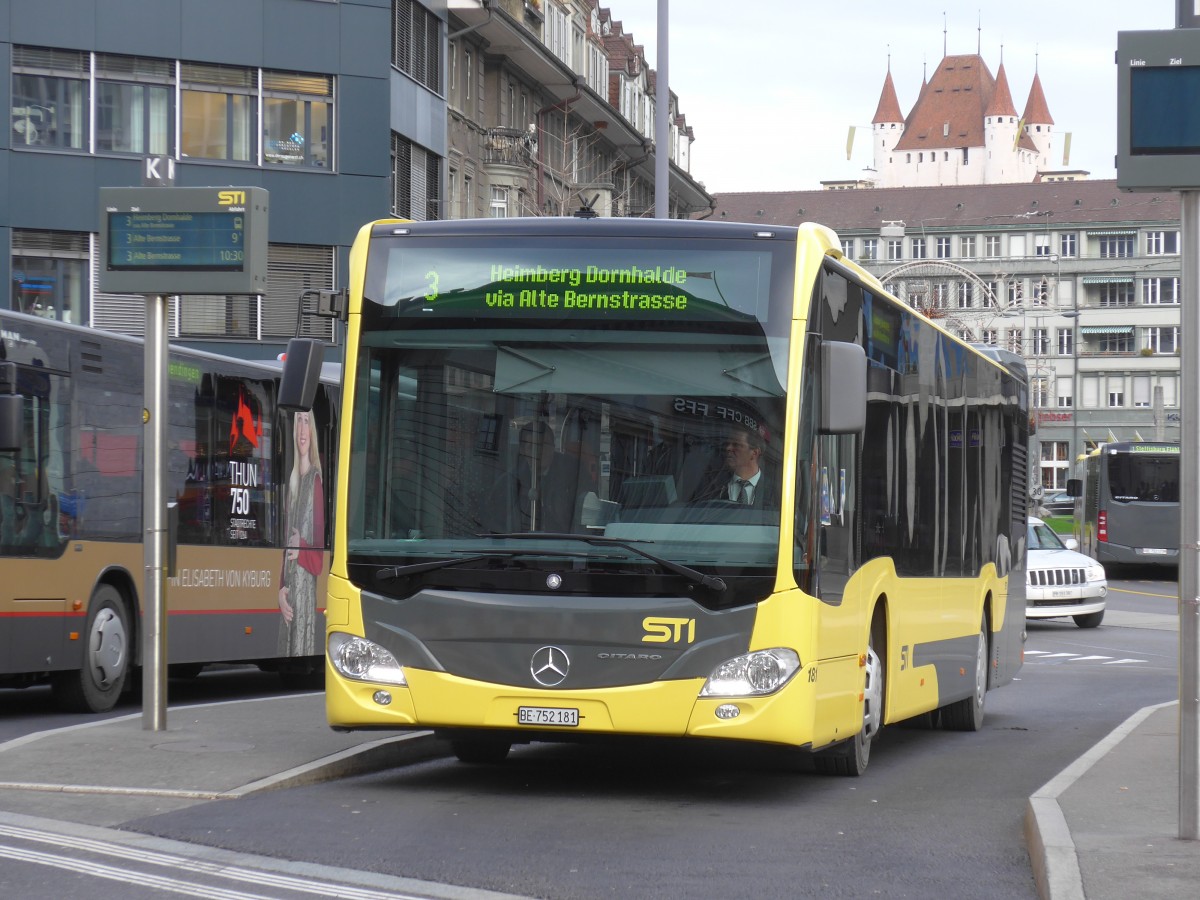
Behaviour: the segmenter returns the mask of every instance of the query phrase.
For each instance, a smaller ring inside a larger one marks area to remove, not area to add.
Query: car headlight
[[[1088,566],[1086,570],[1086,577],[1089,582],[1102,581],[1106,579],[1106,572],[1102,565],[1097,564]]]
[[[717,697],[750,696],[771,694],[784,686],[801,667],[801,660],[795,651],[787,648],[773,648],[754,652],[727,660],[715,667],[700,692],[700,696]]]
[[[407,681],[403,669],[393,655],[385,648],[364,638],[336,631],[328,639],[328,655],[331,663],[337,672],[347,678],[360,681],[376,682],[407,686]]]

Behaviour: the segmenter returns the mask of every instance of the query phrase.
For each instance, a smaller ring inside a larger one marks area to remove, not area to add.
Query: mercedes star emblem
[[[534,679],[540,684],[547,687],[553,687],[562,683],[567,676],[571,662],[565,651],[556,646],[543,646],[533,653],[531,660],[531,673]]]

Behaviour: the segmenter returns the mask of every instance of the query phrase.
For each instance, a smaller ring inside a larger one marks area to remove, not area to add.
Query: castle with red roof
[[[872,124],[874,182],[877,187],[898,187],[970,185],[1041,181],[1052,169],[1054,126],[1039,76],[1035,71],[1023,114],[1016,111],[1003,61],[994,77],[981,55],[945,55],[931,77],[922,84],[917,100],[907,116],[903,115],[889,66]],[[1059,172],[1055,175],[1067,177],[1085,174]]]

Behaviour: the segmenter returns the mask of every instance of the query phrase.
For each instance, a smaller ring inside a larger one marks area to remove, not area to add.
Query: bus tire
[[[984,701],[987,689],[988,675],[988,646],[987,623],[985,618],[982,622],[976,646],[974,688],[971,696],[947,705],[942,710],[941,720],[943,729],[957,731],[977,731],[981,729],[984,719]]]
[[[868,639],[864,674],[863,721],[859,731],[854,737],[815,754],[813,762],[817,772],[828,775],[861,776],[868,766],[871,748],[883,725],[885,665],[875,648],[885,646],[885,639],[881,627],[873,627]],[[876,626],[882,620],[876,618]]]
[[[1097,612],[1072,616],[1076,625],[1081,628],[1096,628],[1102,623],[1105,613],[1104,609]]]
[[[111,585],[103,584],[97,587],[91,598],[85,632],[85,643],[80,669],[56,674],[52,682],[53,695],[57,704],[66,711],[103,713],[113,708],[120,697],[130,670],[132,642],[126,605],[120,592]]]
[[[511,747],[510,743],[501,739],[477,738],[470,739],[455,739],[450,742],[451,751],[460,762],[471,764],[500,764],[506,759]]]

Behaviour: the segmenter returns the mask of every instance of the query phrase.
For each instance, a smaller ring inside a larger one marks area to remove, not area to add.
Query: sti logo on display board
[[[103,263],[100,267],[100,289],[105,292],[151,294],[263,294],[267,286],[267,190],[255,187],[214,188],[100,188],[100,226]]]

